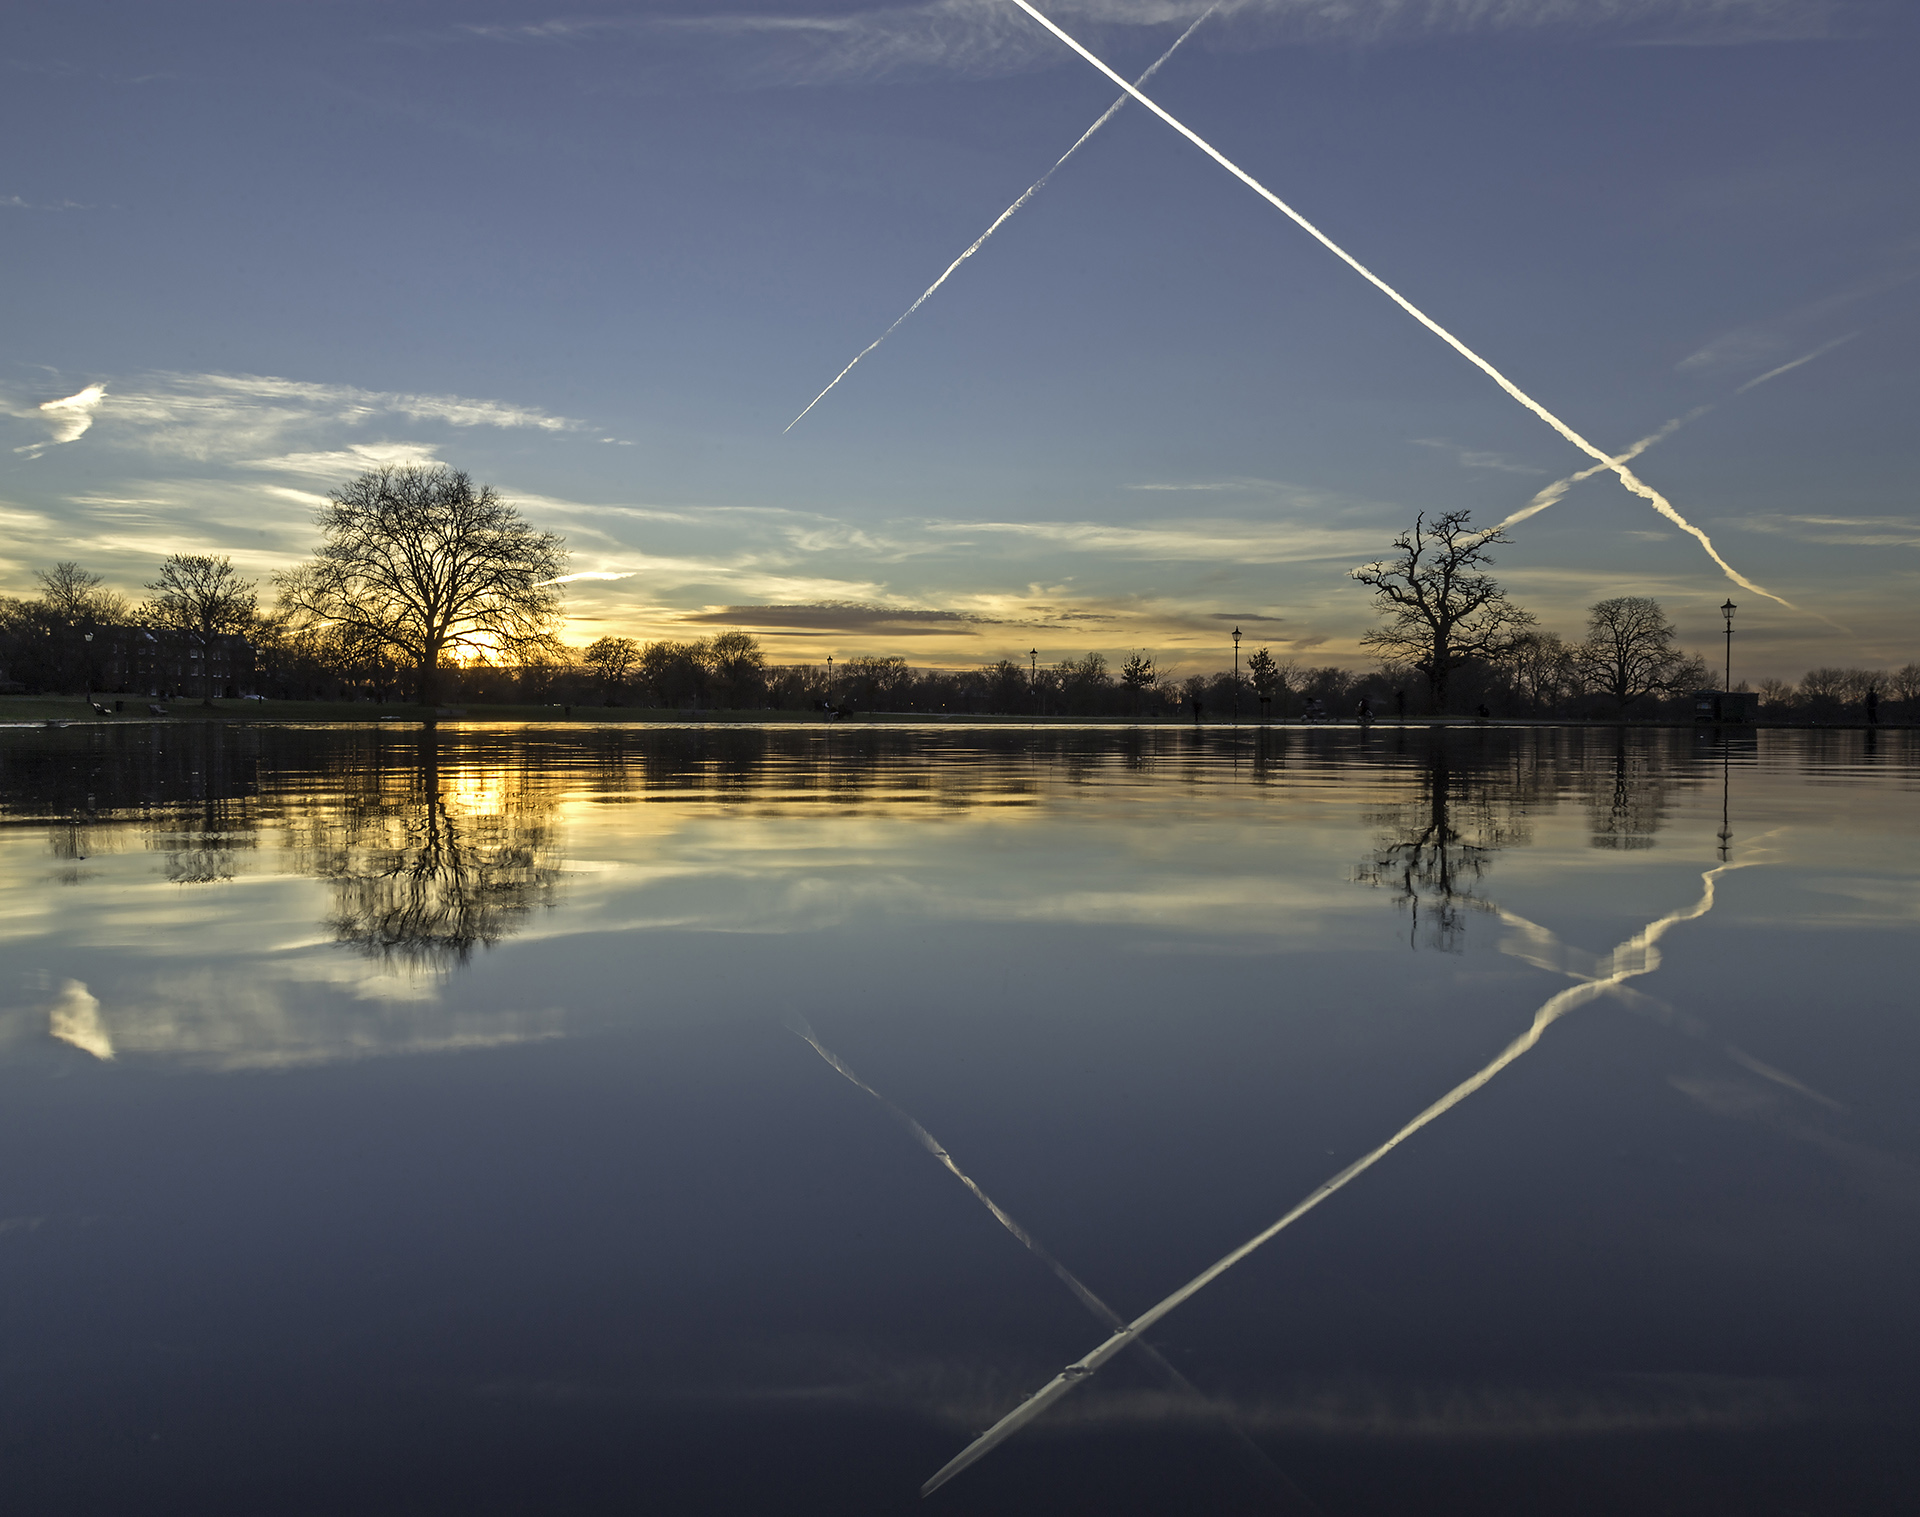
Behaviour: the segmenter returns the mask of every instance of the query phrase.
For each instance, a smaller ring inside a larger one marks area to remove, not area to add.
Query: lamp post
[[[834,658],[830,653],[825,660],[827,665],[825,705],[831,709],[833,668]]]
[[[1723,690],[1731,690],[1731,640],[1733,633],[1733,618],[1737,608],[1730,598],[1720,607],[1725,621],[1726,656],[1723,685]]]
[[[1037,688],[1037,649],[1030,649],[1029,655],[1030,661],[1030,696],[1036,716],[1040,713]]]
[[[1242,635],[1241,631],[1236,625],[1231,634],[1234,646],[1233,697],[1233,714],[1236,724],[1239,715],[1238,702],[1240,691],[1240,643]]]

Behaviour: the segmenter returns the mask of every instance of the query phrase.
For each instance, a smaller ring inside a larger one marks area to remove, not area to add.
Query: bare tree
[[[1535,623],[1532,614],[1512,604],[1496,581],[1479,567],[1491,561],[1486,548],[1509,541],[1497,528],[1479,533],[1469,527],[1469,511],[1445,512],[1430,522],[1421,512],[1412,528],[1393,540],[1396,556],[1353,569],[1352,577],[1373,591],[1377,606],[1388,620],[1385,626],[1366,633],[1360,641],[1387,659],[1417,669],[1428,680],[1431,710],[1444,712],[1448,682],[1455,672],[1475,659],[1495,663],[1507,655],[1516,636]]]
[[[1606,599],[1590,607],[1587,640],[1576,649],[1576,663],[1587,684],[1613,697],[1620,711],[1649,694],[1674,691],[1692,684],[1701,674],[1690,658],[1674,646],[1675,628],[1657,601],[1641,595]]]
[[[104,588],[104,576],[85,571],[74,561],[60,561],[50,570],[34,571],[42,587],[41,602],[53,616],[70,624],[110,623],[127,615],[126,599],[117,592]]]
[[[611,706],[615,691],[625,684],[639,665],[641,654],[640,646],[634,639],[608,636],[598,639],[585,650],[583,662],[601,682],[604,699]]]
[[[401,466],[369,471],[335,492],[316,516],[324,543],[314,561],[277,578],[283,606],[316,621],[340,623],[386,642],[415,667],[419,703],[435,703],[439,670],[461,652],[521,658],[555,653],[560,597],[555,583],[566,570],[566,552],[559,535],[535,530],[492,489],[443,466]]]
[[[145,618],[153,628],[183,638],[198,646],[200,653],[203,703],[211,703],[214,685],[213,670],[215,639],[224,636],[243,636],[251,630],[257,618],[256,582],[243,578],[226,557],[175,554],[164,560],[158,578],[146,586],[153,596],[142,610]]]
[[[1537,713],[1551,711],[1570,696],[1579,693],[1583,680],[1576,655],[1578,650],[1566,644],[1560,636],[1551,632],[1528,631],[1514,638],[1507,661],[1508,671],[1515,693]]]
[[[1889,690],[1893,697],[1911,710],[1913,703],[1920,700],[1920,663],[1910,662],[1887,676]]]

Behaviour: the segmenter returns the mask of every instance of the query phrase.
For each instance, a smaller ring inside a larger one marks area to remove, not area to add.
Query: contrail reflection
[[[1694,537],[1728,577],[1747,590],[1795,610],[1792,603],[1745,577],[1723,559],[1706,533],[1686,520],[1661,493],[1637,477],[1625,462],[1607,454],[1511,381],[1498,369],[1357,260],[1301,214],[1196,133],[1115,72],[1043,14],[1028,0],[1011,1],[1113,82],[1289,218],[1441,340],[1483,372],[1504,391],[1576,447],[1616,474],[1629,491],[1647,500],[1663,516]]]
[[[982,1190],[957,1164],[950,1154],[920,1123],[860,1078],[836,1054],[822,1045],[806,1017],[790,1012],[785,1024],[814,1049],[827,1064],[871,1097],[970,1192],[1006,1230],[1041,1261],[1103,1325],[1122,1332],[1127,1331],[1123,1319]],[[1230,1412],[1207,1397],[1152,1345],[1142,1341],[1140,1348],[1178,1388],[1214,1410],[1270,1493],[1299,1510],[1319,1514],[1319,1510],[1241,1428]]]
[[[960,266],[983,246],[1005,222],[1026,205],[1048,182],[1054,173],[1119,111],[1129,97],[1123,93],[1046,172],[1001,213],[988,228],[965,249],[892,325],[851,360],[782,432],[789,432],[863,359],[885,341],[935,293]],[[1150,65],[1137,82],[1144,85],[1216,8],[1209,7],[1187,27],[1165,52]]]
[[[1614,985],[1609,991],[1625,1004],[1644,1012],[1691,1039],[1716,1044],[1729,1060],[1756,1075],[1834,1111],[1843,1113],[1847,1107],[1785,1072],[1763,1062],[1734,1043],[1719,1039],[1705,1021],[1622,985]],[[1563,943],[1554,932],[1504,907],[1494,908],[1503,921],[1522,935],[1522,941],[1502,943],[1502,952],[1537,967],[1583,981],[1595,978],[1591,957]]]
[[[1320,1185],[1273,1224],[1214,1263],[1075,1362],[994,1425],[926,1482],[921,1493],[927,1495],[996,1447],[1105,1364],[1142,1333],[1391,1153],[1400,1144],[1471,1096],[1537,1044],[1548,1027],[1574,1009],[1609,992],[1628,979],[1649,973],[1660,965],[1658,941],[1672,926],[1704,916],[1713,906],[1718,878],[1747,865],[1728,863],[1702,873],[1702,895],[1692,906],[1667,913],[1615,948],[1591,978],[1556,994],[1537,1010],[1529,1027],[1486,1065],[1418,1114],[1388,1139]]]

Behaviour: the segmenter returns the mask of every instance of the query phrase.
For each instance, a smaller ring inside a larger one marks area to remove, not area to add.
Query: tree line
[[[38,597],[0,600],[0,689],[107,692],[207,699],[249,693],[285,698],[627,705],[686,710],[762,709],[1141,718],[1346,716],[1365,708],[1382,716],[1474,711],[1513,717],[1675,715],[1691,711],[1690,692],[1715,683],[1708,660],[1679,648],[1675,626],[1653,598],[1618,596],[1591,605],[1583,637],[1547,632],[1487,571],[1502,532],[1474,529],[1465,511],[1417,517],[1386,557],[1352,572],[1373,595],[1381,622],[1361,640],[1381,661],[1370,671],[1306,665],[1257,646],[1235,670],[1167,675],[1143,649],[1115,667],[1098,651],[1045,664],[1006,658],[972,669],[915,668],[899,655],[771,665],[753,635],[738,630],[687,642],[606,636],[575,650],[557,637],[567,553],[559,536],[534,529],[491,488],[443,466],[370,470],[332,493],[316,517],[321,547],[310,561],[273,577],[274,603],[263,610],[259,587],[220,556],[177,554],[164,560],[144,599],[133,602],[72,561],[38,572]],[[1828,721],[1894,701],[1909,720],[1920,714],[1920,664],[1896,670],[1814,669],[1797,685],[1769,678],[1755,691],[1763,716]]]

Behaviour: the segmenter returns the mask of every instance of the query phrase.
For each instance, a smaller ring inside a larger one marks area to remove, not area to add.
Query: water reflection
[[[1488,1062],[1413,1117],[1390,1136],[1322,1183],[1271,1225],[1219,1259],[1070,1365],[1008,1412],[926,1481],[920,1494],[926,1496],[987,1455],[1129,1347],[1145,1343],[1142,1334],[1386,1158],[1395,1149],[1485,1087],[1538,1044],[1548,1028],[1573,1010],[1623,987],[1626,980],[1649,974],[1660,965],[1658,943],[1673,926],[1703,918],[1714,908],[1720,878],[1743,865],[1721,865],[1703,872],[1698,900],[1660,916],[1618,945],[1590,976],[1575,975],[1579,983],[1550,997],[1534,1014],[1529,1026]]]
[[[443,759],[440,737],[428,729],[410,747],[383,744],[375,762],[348,763],[335,776],[338,787],[290,806],[283,821],[288,857],[296,870],[330,882],[334,906],[324,925],[337,942],[383,962],[443,970],[467,961],[476,946],[492,947],[521,928],[536,907],[552,907],[563,871],[553,783],[520,752],[489,763]]]
[[[1395,806],[1378,811],[1369,819],[1383,828],[1371,858],[1354,872],[1358,881],[1387,891],[1410,916],[1409,943],[1416,944],[1424,927],[1428,944],[1444,952],[1461,952],[1467,914],[1495,909],[1479,890],[1496,851],[1530,842],[1529,810],[1540,801],[1551,771],[1536,766],[1458,769],[1445,741],[1428,746],[1415,794]]]

